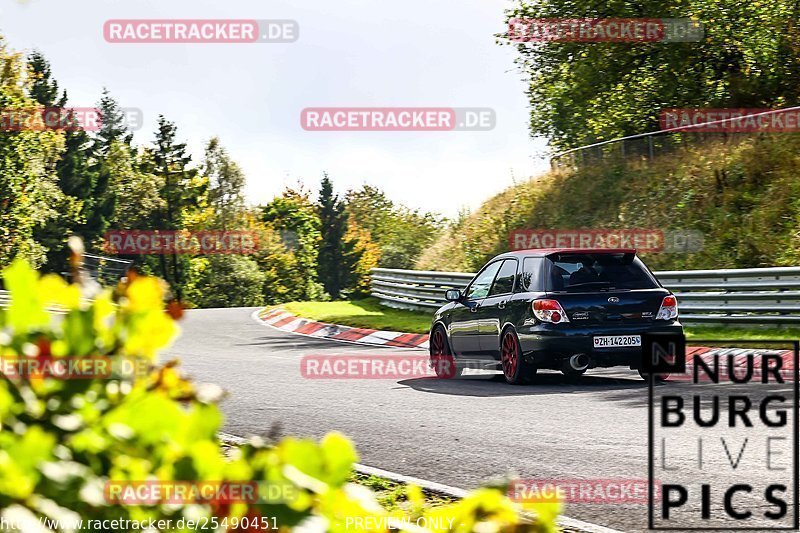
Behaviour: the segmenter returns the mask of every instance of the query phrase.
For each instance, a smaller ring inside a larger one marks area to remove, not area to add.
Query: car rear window
[[[631,289],[646,289],[657,288],[658,284],[641,261],[634,254],[624,253],[600,253],[596,254],[559,254],[548,256],[550,274],[548,281],[548,291],[561,291]]]

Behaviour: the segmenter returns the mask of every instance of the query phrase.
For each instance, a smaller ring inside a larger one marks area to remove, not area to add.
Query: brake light
[[[560,323],[569,322],[569,320],[561,305],[557,300],[545,299],[541,299],[537,300],[534,300],[532,305],[534,316],[541,321],[555,324]]]
[[[669,320],[674,319],[678,317],[678,313],[677,300],[674,295],[669,295],[664,297],[660,308],[656,317],[657,320]]]

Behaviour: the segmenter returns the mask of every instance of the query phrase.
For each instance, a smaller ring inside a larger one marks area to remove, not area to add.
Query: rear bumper
[[[677,321],[664,324],[651,324],[621,325],[617,327],[597,326],[575,327],[571,324],[559,325],[539,324],[518,329],[518,333],[525,360],[541,368],[560,368],[564,359],[576,354],[587,354],[591,359],[590,367],[626,366],[637,369],[641,366],[642,352],[641,347],[621,348],[593,348],[593,337],[600,335],[640,335],[644,333],[683,333],[683,326]]]

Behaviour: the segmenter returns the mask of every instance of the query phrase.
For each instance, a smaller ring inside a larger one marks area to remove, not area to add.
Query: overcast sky
[[[366,182],[381,187],[393,198],[412,207],[453,215],[462,207],[475,207],[492,194],[545,170],[545,141],[528,137],[525,86],[513,62],[516,53],[511,47],[495,45],[493,34],[503,30],[503,10],[511,4],[506,0],[409,0],[392,4],[363,0],[159,0],[0,0],[0,30],[14,50],[40,49],[50,61],[56,78],[69,92],[71,106],[93,107],[106,85],[122,106],[142,109],[145,126],[135,134],[137,143],[151,142],[158,113],[175,122],[199,163],[204,142],[216,134],[248,175],[247,196],[252,203],[267,201],[289,184],[301,181],[315,190],[323,171],[327,171],[339,192]],[[300,38],[294,43],[210,44],[110,44],[103,39],[103,23],[109,19],[159,19],[293,19],[299,23]],[[495,109],[498,123],[492,131],[410,132],[336,132],[304,131],[299,124],[303,107],[335,107],[486,107]]]

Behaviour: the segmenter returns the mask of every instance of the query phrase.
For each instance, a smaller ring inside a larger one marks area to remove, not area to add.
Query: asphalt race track
[[[364,347],[281,332],[252,320],[252,308],[189,311],[182,324],[183,335],[165,356],[181,358],[184,370],[197,381],[218,383],[230,394],[222,404],[227,420],[224,431],[238,435],[266,435],[276,430],[285,435],[320,437],[330,430],[339,430],[355,441],[364,464],[469,490],[506,474],[539,479],[647,479],[647,385],[633,370],[592,370],[578,382],[569,382],[558,373],[544,374],[537,385],[512,386],[498,380],[439,380],[431,379],[387,380],[312,380],[300,376],[300,357],[313,354],[393,353],[391,349]],[[647,505],[643,504],[568,504],[564,515],[626,532],[646,529]],[[737,473],[718,467],[710,457],[708,471],[718,470],[720,478],[735,483]],[[714,500],[713,513],[723,508],[720,501]]]

